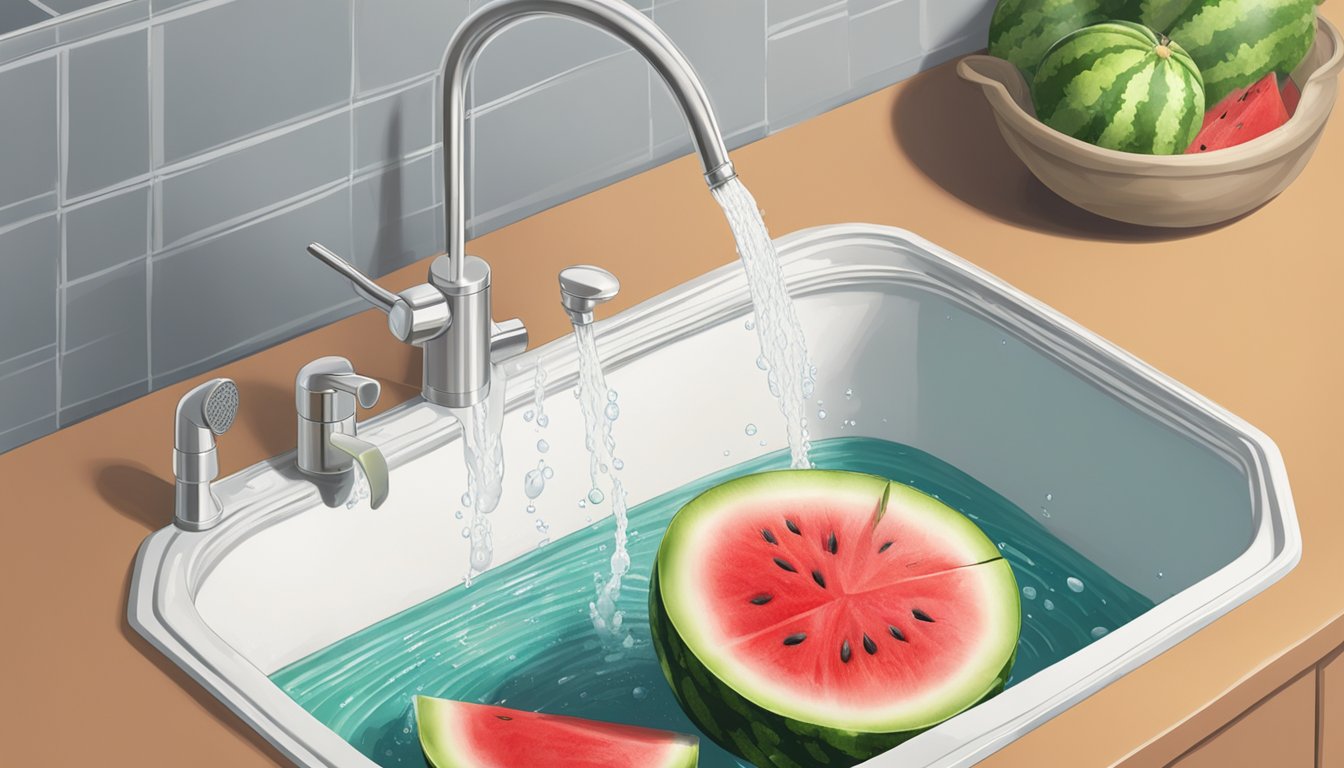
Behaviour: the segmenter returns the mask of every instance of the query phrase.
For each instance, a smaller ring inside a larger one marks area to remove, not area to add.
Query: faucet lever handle
[[[312,243],[307,248],[308,252],[350,281],[356,293],[388,315],[388,327],[393,336],[402,342],[418,345],[443,333],[452,321],[447,299],[441,291],[428,284],[414,286],[398,294],[385,289],[332,251],[319,243]]]
[[[296,378],[296,407],[300,416],[311,421],[328,422],[342,421],[354,415],[356,400],[360,407],[369,408],[378,401],[381,390],[379,382],[371,378],[357,374],[349,360],[338,356],[329,356],[316,359],[301,368]]]
[[[613,298],[618,294],[620,287],[618,279],[610,272],[599,267],[588,265],[576,265],[564,269],[558,274],[561,291],[561,303],[575,325],[589,325],[594,321],[593,311],[596,306]]]

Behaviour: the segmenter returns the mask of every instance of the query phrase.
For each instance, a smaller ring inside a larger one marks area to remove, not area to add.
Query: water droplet
[[[1006,338],[1001,340],[1001,345],[1002,345],[1006,346],[1007,342]]]
[[[531,422],[536,414],[531,410],[526,410],[523,414],[523,418],[525,422]]]
[[[1042,602],[1046,610],[1054,610],[1054,605],[1052,601],[1047,599]]]
[[[614,402],[609,402],[604,410],[604,415],[608,421],[613,421],[617,420],[620,414],[620,407]]]
[[[608,545],[604,543],[599,545],[599,552],[604,552],[608,549]]]
[[[755,424],[750,423],[745,426],[745,435],[752,436],[756,435],[758,430]]]
[[[1163,579],[1165,575],[1163,571],[1158,571],[1156,575],[1158,579]]]
[[[827,418],[827,412],[823,409],[819,409],[817,413],[817,417],[823,420]]]
[[[1066,580],[1066,584],[1070,590],[1076,593],[1080,593],[1084,591],[1085,587],[1084,583],[1078,578],[1070,576]]]
[[[455,519],[461,520],[463,518],[463,514],[462,510],[458,510],[454,512],[454,515]]]
[[[730,455],[730,450],[725,449],[723,452],[723,456],[727,457],[728,456]]]
[[[618,395],[617,391],[613,389],[609,389],[607,395],[609,402],[615,403],[618,399]]]
[[[1022,590],[1023,595],[1029,600],[1033,600],[1037,597],[1037,592],[1035,588],[1030,586],[1025,586]]]
[[[852,399],[853,395],[853,388],[847,388],[844,394],[847,400]]]
[[[538,452],[545,453],[549,451],[549,443],[544,439],[539,439],[536,445]]]
[[[473,507],[472,498],[470,493],[464,493],[460,499],[461,503],[464,507]]]
[[[762,356],[758,356],[756,360],[756,365],[759,369],[763,371],[768,369],[768,365],[766,359]]]
[[[767,440],[763,439],[761,440],[760,440],[758,444],[763,447],[767,445]]]
[[[604,494],[597,488],[592,488],[589,492],[587,498],[590,503],[595,504],[600,504],[605,498]]]
[[[577,504],[579,508],[586,508],[587,504],[586,500],[584,499],[580,499]]]
[[[526,508],[526,512],[529,514],[535,514],[536,510],[535,505],[529,504]]]
[[[1048,492],[1045,496],[1045,500],[1048,502],[1053,500],[1053,494]]]
[[[530,499],[536,499],[545,490],[545,478],[541,469],[532,469],[527,472],[524,478],[524,487],[525,495]]]
[[[537,417],[537,425],[543,428],[547,427],[549,423],[549,415],[543,414]]]
[[[463,527],[461,530],[461,536],[465,539],[469,539],[471,535],[470,527]]]
[[[755,325],[753,321],[747,320],[744,325],[746,330],[750,331],[755,329]]]
[[[1099,627],[1094,627],[1091,631],[1091,636],[1095,639],[1099,639],[1103,637],[1110,631],[1103,627],[1097,626]]]
[[[1051,518],[1051,514],[1047,508],[1043,507],[1041,509],[1041,514],[1043,518]]]
[[[537,519],[534,526],[538,532],[545,534],[549,532],[549,526],[541,519]]]
[[[637,686],[632,691],[633,698],[638,701],[644,701],[648,696],[648,690],[641,686]]]
[[[544,478],[548,480],[554,477],[554,473],[553,469],[550,466],[546,466],[542,472]]]
[[[614,458],[612,462],[612,466],[618,471],[624,469],[624,462],[619,458]]]

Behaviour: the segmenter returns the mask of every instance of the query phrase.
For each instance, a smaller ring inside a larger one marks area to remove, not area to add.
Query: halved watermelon
[[[1279,89],[1278,74],[1271,72],[1250,87],[1234,91],[1205,115],[1202,129],[1185,153],[1195,154],[1213,151],[1239,145],[1264,135],[1284,125],[1290,116]]]
[[[851,765],[881,752],[1001,691],[1011,668],[1021,625],[1016,579],[993,543],[965,516],[917,490],[873,476],[838,471],[788,470],[739,478],[707,491],[678,511],[662,541],[652,577],[650,607],[652,634],[664,671],[680,703],[697,726],[719,744],[760,766]]]
[[[628,768],[635,766],[654,768],[696,768],[699,750],[697,737],[663,731],[421,696],[414,697],[421,746],[432,768],[541,768],[549,766],[572,768]]]

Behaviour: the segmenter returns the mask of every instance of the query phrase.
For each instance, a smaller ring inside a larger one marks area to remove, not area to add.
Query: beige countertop
[[[1267,431],[1284,452],[1305,543],[1303,562],[1282,581],[1186,641],[994,755],[986,766],[1048,766],[1163,765],[1344,641],[1344,557],[1333,548],[1344,541],[1344,523],[1334,485],[1344,459],[1344,358],[1339,351],[1344,328],[1344,250],[1337,227],[1344,165],[1344,116],[1329,125],[1318,154],[1293,187],[1257,212],[1226,226],[1179,232],[1139,229],[1102,220],[1068,206],[1037,183],[1004,146],[978,93],[945,65],[736,151],[736,164],[776,235],[815,225],[859,220],[907,228],[1001,276]],[[172,519],[171,425],[177,397],[205,376],[160,391],[1,456],[0,483],[7,501],[0,522],[0,660],[0,720],[9,736],[0,763],[9,765],[246,766],[286,762],[270,746],[132,631],[124,617],[133,557],[142,538]],[[554,303],[554,274],[576,260],[609,265],[625,285],[613,312],[736,258],[726,226],[689,156],[480,238],[472,250],[493,264],[497,317],[523,316],[538,344],[568,330]],[[237,379],[244,399],[237,426],[220,440],[224,474],[293,448],[293,375],[299,366],[320,354],[341,354],[388,385],[378,411],[417,395],[419,356],[388,338],[382,316],[367,312],[213,371]],[[381,281],[398,289],[424,278],[420,263]]]

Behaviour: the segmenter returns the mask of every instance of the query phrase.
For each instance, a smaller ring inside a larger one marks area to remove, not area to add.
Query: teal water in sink
[[[789,466],[789,453],[781,451],[724,470],[639,505],[630,511],[629,551],[632,562],[619,603],[635,642],[630,648],[602,644],[588,615],[595,574],[605,572],[613,522],[610,517],[482,575],[471,588],[457,587],[365,629],[276,672],[272,678],[290,697],[380,766],[423,766],[411,705],[413,695],[422,694],[692,733],[698,732],[680,710],[664,680],[649,638],[647,619],[648,575],[663,531],[676,510],[703,490],[736,476]],[[1012,566],[1022,593],[1023,629],[1009,686],[1060,660],[1151,608],[1153,604],[1048,533],[1036,520],[978,481],[935,457],[911,447],[871,438],[839,438],[814,443],[810,457],[816,467],[867,472],[914,486],[968,515],[997,543]],[[744,764],[701,735],[703,768],[735,768]]]

